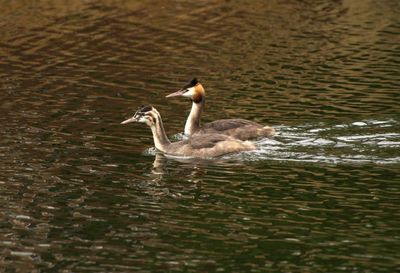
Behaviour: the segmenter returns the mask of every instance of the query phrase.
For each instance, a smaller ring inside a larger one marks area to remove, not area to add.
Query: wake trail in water
[[[242,156],[247,160],[274,160],[289,161],[312,162],[321,162],[338,164],[345,163],[360,163],[393,164],[400,163],[400,122],[393,119],[387,120],[370,120],[358,121],[346,124],[329,125],[324,123],[312,124],[308,124],[294,127],[284,126],[280,126],[276,127],[278,134],[272,139],[263,139],[256,142],[260,148],[257,152],[244,153]]]

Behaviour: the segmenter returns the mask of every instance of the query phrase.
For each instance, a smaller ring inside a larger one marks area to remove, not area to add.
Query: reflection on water
[[[398,204],[400,158],[399,81],[399,1],[206,1],[71,1],[9,1],[1,4],[0,15],[0,187],[0,267],[7,272],[164,272],[169,271],[214,272],[394,272],[399,265]],[[259,151],[223,157],[217,160],[179,159],[166,157],[154,151],[150,129],[140,125],[120,126],[119,122],[134,112],[139,105],[152,103],[161,113],[168,135],[180,140],[190,103],[184,100],[165,100],[165,96],[195,76],[201,79],[208,91],[204,122],[222,118],[244,118],[276,127],[279,133],[274,139],[258,140]]]

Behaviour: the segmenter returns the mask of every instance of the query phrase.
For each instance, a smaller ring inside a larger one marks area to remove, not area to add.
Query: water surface
[[[399,113],[400,85],[400,26],[398,1],[198,1],[70,1],[2,1],[0,12],[0,186],[0,266],[6,272],[330,272],[394,272],[399,268],[400,119]],[[161,112],[169,137],[179,139],[191,103],[183,98],[165,99],[165,95],[178,89],[193,77],[198,77],[206,87],[207,101],[203,122],[224,118],[244,118],[276,127],[278,134],[275,138],[257,141],[259,151],[223,157],[217,160],[191,160],[171,159],[155,152],[149,130],[142,124],[119,125],[140,105],[152,104]]]

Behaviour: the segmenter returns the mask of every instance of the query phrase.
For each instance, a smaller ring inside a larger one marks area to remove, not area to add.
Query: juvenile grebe
[[[187,135],[211,133],[217,133],[227,135],[242,140],[253,139],[263,137],[272,137],[275,133],[275,129],[271,127],[262,125],[245,119],[223,119],[214,121],[200,126],[200,119],[205,103],[205,90],[201,83],[195,78],[179,90],[166,96],[167,97],[181,96],[190,98],[192,102],[192,108],[185,124],[184,133]]]
[[[256,148],[251,142],[238,140],[228,136],[219,134],[209,134],[195,135],[186,140],[171,143],[165,133],[161,117],[158,111],[153,106],[147,106],[138,110],[133,117],[120,123],[123,124],[134,122],[146,123],[151,129],[155,146],[159,150],[165,154],[179,156],[202,157],[214,157],[237,152],[253,150]]]

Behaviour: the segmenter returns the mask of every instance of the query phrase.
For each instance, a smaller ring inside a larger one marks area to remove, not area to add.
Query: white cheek
[[[147,119],[143,116],[139,118],[139,122],[144,123],[148,122],[147,121]]]
[[[195,87],[188,88],[188,91],[183,94],[184,98],[185,97],[191,98],[195,93]]]

